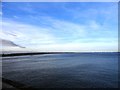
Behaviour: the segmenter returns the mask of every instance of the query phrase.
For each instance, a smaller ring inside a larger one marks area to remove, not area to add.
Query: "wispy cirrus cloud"
[[[2,15],[2,12],[0,12],[0,15]]]
[[[93,22],[89,24],[89,23],[85,25],[76,24],[71,22],[57,20],[52,18],[50,18],[46,20],[47,25],[48,24],[50,23],[50,25],[45,26],[47,27],[38,26],[40,27],[36,26],[27,24],[13,21],[7,19],[3,21],[3,31],[0,36],[1,36],[0,38],[6,39],[14,42],[19,45],[25,46],[26,48],[31,49],[37,51],[91,51],[89,50],[95,51],[106,50],[104,51],[111,50],[117,50],[117,43],[116,45],[117,40],[116,38],[112,38],[110,39],[105,37],[106,32],[102,31],[104,32],[99,31],[99,30],[101,26],[98,24],[94,22]],[[103,37],[100,36],[95,39],[95,36],[91,37],[92,34],[88,33],[89,31],[95,33],[104,33]],[[95,30],[98,29],[97,31]]]
[[[4,3],[3,6],[3,13],[4,13],[2,22],[3,30],[0,34],[0,38],[9,40],[19,45],[24,46],[29,49],[31,49],[37,51],[89,51],[117,51],[117,39],[118,35],[117,28],[117,18],[115,17],[117,14],[115,8],[116,8],[115,3],[101,3],[99,6],[99,3],[88,3],[36,3]],[[112,14],[114,11],[115,15]],[[15,7],[17,8],[13,8],[13,6]],[[23,7],[20,6],[22,5]]]
[[[40,27],[37,27],[30,25],[20,23],[12,21],[3,21],[2,24],[3,28],[3,32],[1,34],[1,38],[7,39],[15,42],[22,45],[28,45],[28,46],[33,43],[47,43],[44,41],[53,42],[53,36],[49,34],[49,31],[46,31],[48,30]],[[39,42],[36,41],[41,41]]]

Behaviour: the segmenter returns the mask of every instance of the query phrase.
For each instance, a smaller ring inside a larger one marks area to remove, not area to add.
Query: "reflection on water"
[[[74,54],[61,54],[37,55],[31,56],[7,57],[3,58],[3,77],[8,79],[20,82],[24,84],[29,85],[33,87],[44,88],[75,88],[90,87],[88,88],[95,87],[109,87],[111,88],[118,87],[118,58],[117,53],[78,53]]]

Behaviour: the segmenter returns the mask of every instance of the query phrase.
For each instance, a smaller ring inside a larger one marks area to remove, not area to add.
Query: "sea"
[[[64,53],[60,54],[51,54],[35,55],[19,56],[7,57],[3,57],[2,60],[2,77],[8,79],[8,80],[12,80],[23,84],[27,86],[30,86],[34,88],[117,88],[118,86],[118,53]]]

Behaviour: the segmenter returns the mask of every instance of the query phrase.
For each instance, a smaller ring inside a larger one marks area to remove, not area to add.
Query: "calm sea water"
[[[114,88],[118,87],[118,57],[117,53],[77,53],[75,54],[63,54],[35,55],[31,56],[7,57],[3,58],[3,77],[8,79],[16,81],[24,84],[30,86],[37,88],[97,88],[99,87],[104,88],[111,87],[109,88]]]

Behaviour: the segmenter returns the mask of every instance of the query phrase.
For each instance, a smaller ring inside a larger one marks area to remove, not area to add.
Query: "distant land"
[[[11,47],[9,46],[14,47],[17,46],[15,47],[25,48],[25,47],[18,45],[11,41],[10,40],[0,39],[0,40],[2,43],[2,47],[5,46],[3,47],[7,46]]]
[[[100,54],[105,53],[120,53],[120,52],[29,52],[25,53],[13,53],[3,54],[5,53],[0,54],[0,56],[5,57],[11,56],[9,57],[14,56],[20,56],[31,55],[35,55],[48,54],[68,54],[79,53],[84,54],[82,53],[86,54],[85,53],[87,54],[92,53],[97,53],[95,54],[100,53],[98,54],[102,53]]]

